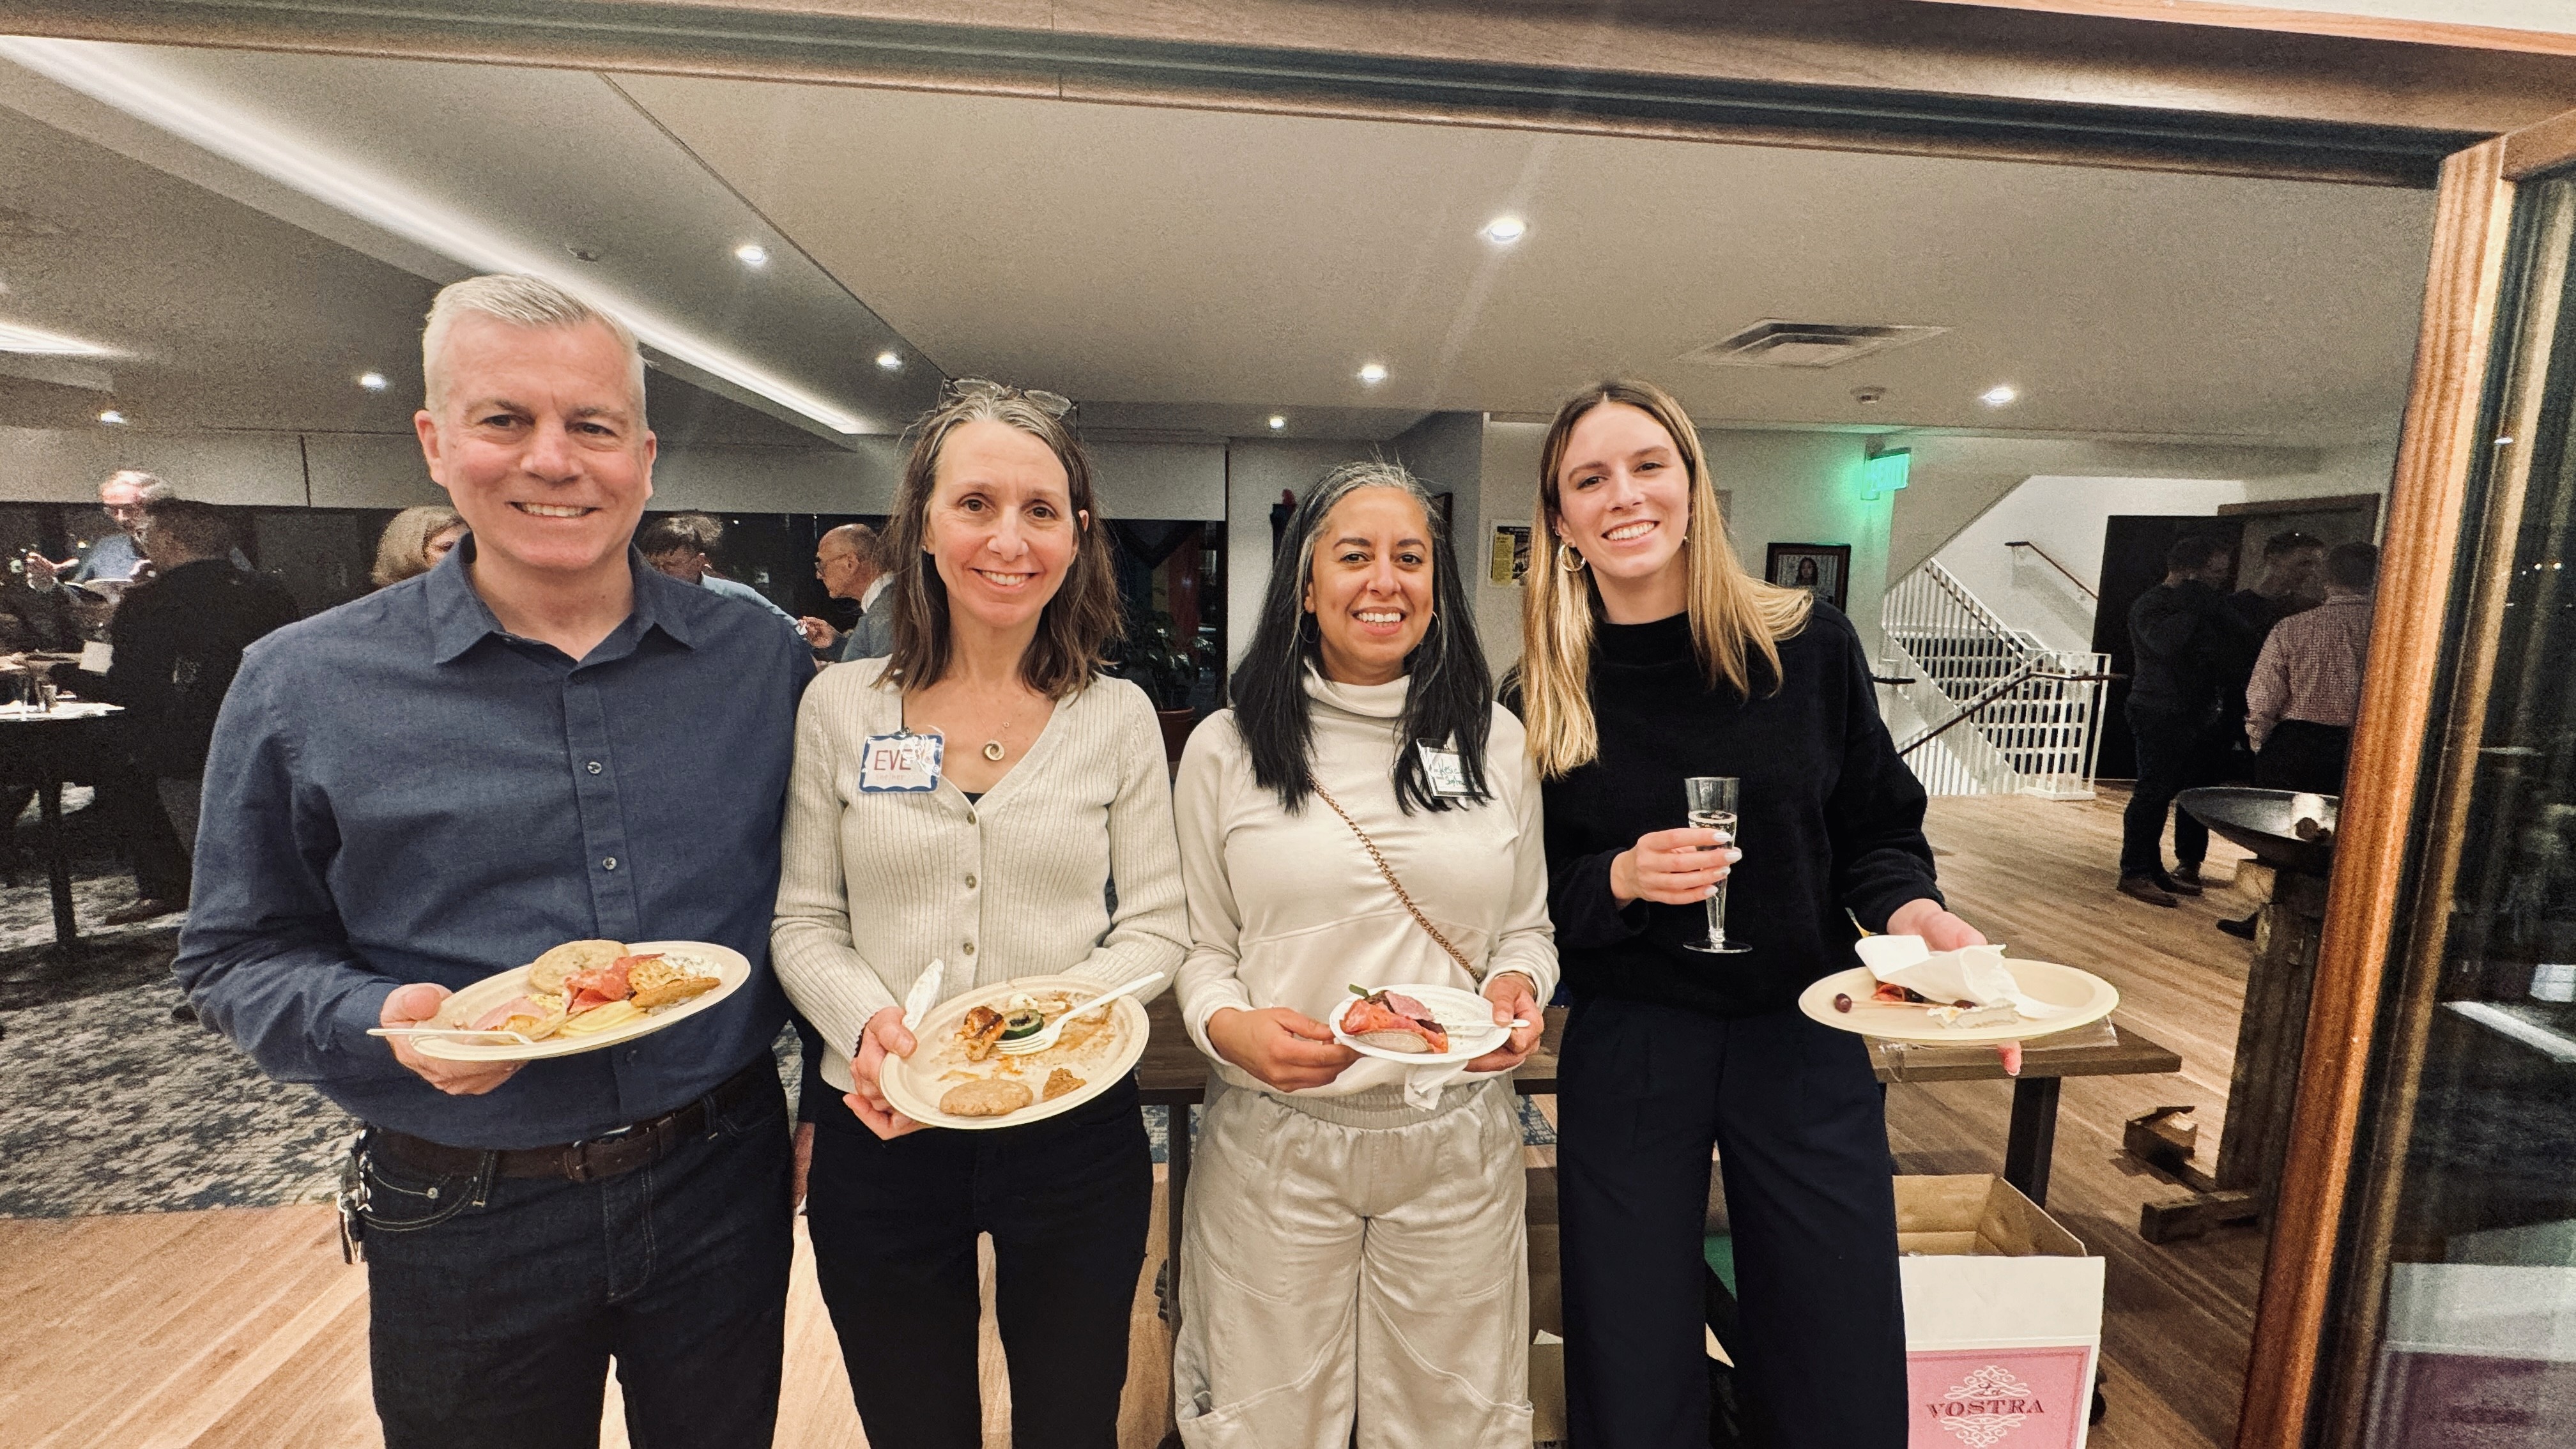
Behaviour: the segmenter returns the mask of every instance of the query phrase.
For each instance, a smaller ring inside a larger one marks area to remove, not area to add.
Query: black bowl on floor
[[[2323,876],[2330,872],[2334,834],[2339,817],[2339,796],[2239,787],[2205,787],[2183,791],[2175,802],[2215,833],[2255,854],[2261,862],[2279,869]]]

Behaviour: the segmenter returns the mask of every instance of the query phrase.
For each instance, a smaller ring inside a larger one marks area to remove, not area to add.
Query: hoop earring
[[[1586,566],[1586,562],[1582,554],[1568,543],[1560,542],[1557,553],[1557,564],[1561,571],[1568,573],[1580,573]]]

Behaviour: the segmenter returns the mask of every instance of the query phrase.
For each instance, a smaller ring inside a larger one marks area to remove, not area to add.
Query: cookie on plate
[[[977,1080],[961,1083],[949,1089],[940,1099],[940,1110],[949,1115],[963,1117],[1003,1117],[1031,1105],[1035,1098],[1026,1083],[1004,1080]]]

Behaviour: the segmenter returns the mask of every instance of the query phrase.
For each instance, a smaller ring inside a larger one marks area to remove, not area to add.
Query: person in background
[[[758,605],[802,635],[798,622],[757,590],[713,571],[712,557],[721,546],[723,524],[704,513],[675,513],[647,523],[636,535],[635,545],[650,566],[665,575],[722,596]]]
[[[100,507],[114,528],[88,545],[73,560],[53,561],[32,550],[23,557],[29,586],[43,593],[63,583],[86,585],[94,581],[120,585],[132,580],[145,558],[139,539],[149,504],[176,496],[170,485],[147,471],[128,469],[116,471],[99,485]]]
[[[1922,824],[1928,800],[1880,721],[1867,658],[1853,624],[1827,601],[1752,576],[1731,549],[1697,433],[1677,400],[1648,382],[1616,381],[1588,388],[1563,405],[1543,444],[1533,533],[1548,551],[1528,574],[1522,660],[1503,697],[1521,716],[1542,783],[1555,936],[1572,1002],[1561,1046],[1559,1171],[1568,1403],[1573,1443],[1610,1449],[1678,1449],[1709,1444],[1703,1240],[1713,1145],[1722,1157],[1743,1330],[1738,1378],[1755,1442],[1813,1449],[1892,1449],[1908,1440],[1906,1343],[1884,1099],[1862,1040],[1803,1017],[1795,999],[1815,979],[1857,964],[1851,945],[1862,930],[1920,936],[1936,952],[1985,940],[1943,905]],[[1686,816],[1686,777],[1739,778],[1741,828],[1730,846],[1712,829],[1671,827]],[[1737,879],[1725,931],[1747,954],[1702,955],[1713,887]]]
[[[2340,796],[2368,653],[2379,551],[2372,543],[2348,543],[2325,555],[2325,599],[2321,605],[2282,621],[2271,632],[2254,669],[2248,693],[2248,734],[2257,751],[2256,783],[2269,788]]]
[[[2318,604],[2326,547],[2316,536],[2292,529],[2267,538],[2262,549],[2263,573],[2256,586],[2227,595],[2226,607],[2237,628],[2226,664],[2224,711],[2234,728],[2224,741],[2225,758],[2217,767],[2211,782],[2252,780],[2259,772],[2248,730],[2247,686],[2266,638],[2277,623]],[[2216,922],[2218,930],[2245,939],[2252,939],[2258,912]]]
[[[915,425],[891,524],[896,632],[890,657],[820,672],[800,711],[773,941],[781,982],[823,1041],[815,1115],[806,1213],[817,1273],[868,1442],[895,1449],[975,1449],[984,1442],[978,1366],[978,1235],[992,1237],[999,1333],[1007,1353],[1013,1443],[1027,1449],[1113,1449],[1152,1196],[1150,1154],[1132,1074],[1057,1117],[984,1131],[925,1130],[895,1109],[878,1080],[886,1059],[916,1050],[900,1004],[932,963],[945,963],[937,1000],[1033,975],[1071,974],[1103,988],[1179,968],[1187,928],[1164,748],[1150,701],[1135,684],[1105,675],[1104,649],[1120,622],[1112,561],[1085,458],[1058,396],[981,382],[957,384]],[[943,736],[943,762],[932,778],[886,781],[864,762],[869,740],[901,731]]]
[[[823,618],[808,616],[798,621],[811,647],[821,656],[837,650],[836,658],[844,662],[888,656],[893,644],[892,606],[887,600],[890,575],[884,542],[874,529],[860,522],[831,528],[818,540],[815,570],[829,597],[855,601],[861,606],[859,616],[845,636]]]
[[[652,487],[643,362],[627,328],[540,278],[482,275],[441,290],[423,332],[424,405],[414,418],[430,473],[472,529],[445,565],[275,632],[246,651],[205,764],[199,888],[174,969],[203,1023],[239,1044],[272,1077],[311,1084],[366,1125],[340,1195],[366,1261],[372,1391],[388,1449],[489,1449],[597,1444],[612,1357],[634,1443],[709,1449],[770,1443],[778,1404],[792,1235],[792,1143],[772,1046],[787,1015],[766,951],[795,708],[812,671],[801,646],[757,614],[650,570],[628,545]],[[453,991],[573,942],[705,941],[741,953],[750,974],[722,1001],[618,1048],[531,1062],[455,1062],[368,1031],[428,1024]]]
[[[390,520],[380,538],[370,579],[380,588],[429,571],[442,561],[467,531],[463,520],[452,508],[430,505],[404,509]]]
[[[201,777],[221,706],[248,645],[301,616],[292,594],[271,578],[232,567],[233,529],[223,511],[212,505],[166,497],[149,504],[143,542],[154,576],[128,590],[111,623],[112,664],[93,692],[125,708],[127,746],[156,784],[157,794],[182,849],[193,853],[198,824]]]
[[[1469,1449],[1526,1449],[1530,1441],[1523,1137],[1507,1074],[1532,1049],[1555,978],[1538,782],[1517,720],[1494,703],[1467,591],[1425,488],[1398,465],[1371,462],[1337,468],[1306,495],[1233,688],[1234,705],[1199,726],[1185,750],[1175,790],[1193,945],[1177,986],[1182,1023],[1215,1067],[1187,1204],[1174,1377],[1179,1432],[1194,1447],[1347,1444],[1423,1444]],[[1472,1062],[1435,1070],[1362,1056],[1337,1042],[1327,1023],[1352,1000],[1353,984],[1374,990],[1423,983],[1484,995],[1496,1023],[1525,1022]]]
[[[2136,744],[2137,778],[2124,812],[2118,890],[2152,906],[2174,907],[2177,895],[2201,894],[2200,869],[2208,848],[2208,829],[2188,812],[2172,809],[2176,794],[2220,779],[2238,722],[2227,713],[2226,682],[2230,660],[2245,652],[2243,628],[2217,586],[2233,566],[2236,547],[2222,536],[2186,535],[2168,547],[2166,579],[2133,603],[2128,622],[2134,664],[2126,714]],[[2170,814],[2177,866],[2170,873],[2163,866],[2162,840]]]

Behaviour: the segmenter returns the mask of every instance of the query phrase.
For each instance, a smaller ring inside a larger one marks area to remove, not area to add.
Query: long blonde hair
[[[1528,744],[1544,778],[1557,778],[1596,759],[1600,749],[1590,690],[1590,665],[1600,595],[1587,567],[1569,571],[1560,566],[1558,484],[1571,432],[1584,415],[1605,404],[1624,404],[1644,412],[1665,430],[1688,471],[1690,506],[1683,544],[1689,568],[1687,611],[1696,654],[1710,689],[1724,682],[1741,695],[1753,693],[1751,658],[1759,654],[1774,690],[1781,680],[1778,641],[1797,634],[1809,618],[1813,594],[1762,582],[1743,568],[1727,541],[1716,493],[1696,431],[1681,404],[1657,385],[1639,380],[1612,380],[1587,388],[1563,404],[1544,441],[1533,531],[1543,556],[1534,559],[1525,579],[1523,657],[1516,669]]]

